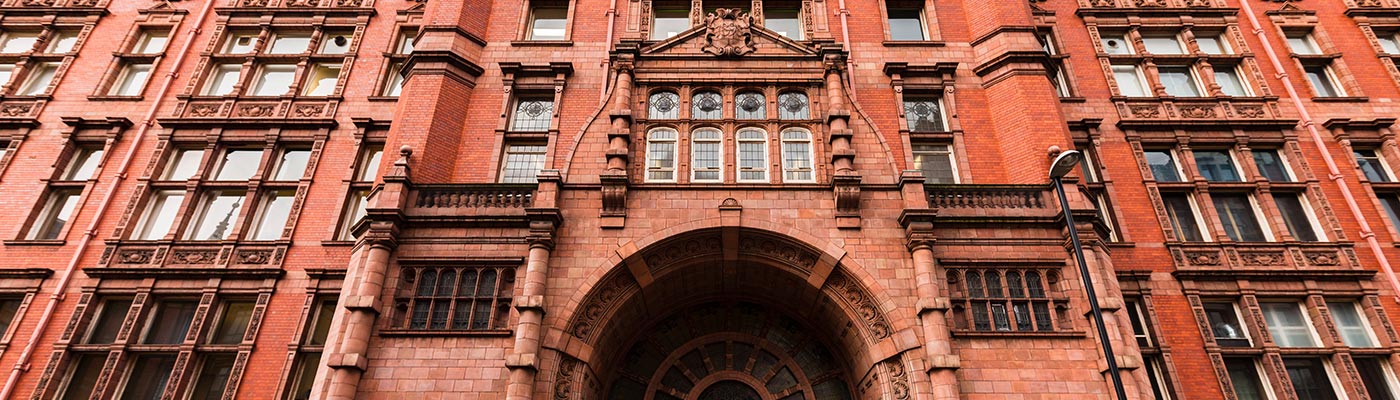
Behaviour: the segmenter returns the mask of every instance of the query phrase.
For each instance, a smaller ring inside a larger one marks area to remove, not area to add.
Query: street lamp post
[[[1115,357],[1095,290],[1075,224],[1062,182],[1062,178],[1074,169],[1083,159],[1082,153],[1074,150],[1062,151],[1051,164],[1050,177],[1059,199],[1083,283],[1102,347],[1113,385],[1119,400],[1128,400]]]

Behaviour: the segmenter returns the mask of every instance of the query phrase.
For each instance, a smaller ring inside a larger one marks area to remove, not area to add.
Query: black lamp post
[[[1050,171],[1050,176],[1059,199],[1077,261],[1078,266],[1098,333],[1107,365],[1118,400],[1128,400],[1122,380],[1102,314],[1095,290],[1072,214],[1062,183],[1062,178],[1074,169],[1083,159],[1083,155],[1080,151],[1071,150],[1061,152],[1052,163]]]

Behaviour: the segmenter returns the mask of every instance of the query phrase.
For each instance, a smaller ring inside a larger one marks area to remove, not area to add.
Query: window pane
[[[1276,342],[1282,347],[1316,347],[1311,332],[1311,327],[1308,323],[1297,303],[1288,302],[1284,303],[1273,303],[1261,302],[1260,306],[1264,314],[1267,327]]]
[[[231,34],[225,43],[223,49],[223,53],[228,54],[245,54],[251,52],[254,48],[257,41],[257,34],[249,32]]]
[[[225,152],[222,160],[219,165],[219,169],[214,180],[218,181],[243,181],[252,178],[256,172],[262,156],[263,150],[230,150]]]
[[[401,33],[397,43],[396,50],[396,54],[406,55],[413,51],[417,33],[417,29],[408,29]]]
[[[292,181],[299,180],[303,175],[306,169],[310,154],[310,150],[285,150],[278,164],[277,172],[272,180],[279,181]]]
[[[764,9],[764,27],[774,31],[783,36],[796,40],[802,40],[804,31],[802,27],[798,9],[791,9],[775,8],[775,9]]]
[[[269,54],[300,54],[306,52],[309,46],[311,38],[309,33],[296,33],[282,34],[278,33],[274,38],[271,45],[265,52]]]
[[[74,189],[66,189],[64,190],[55,190],[51,193],[42,218],[36,224],[36,231],[32,238],[38,240],[56,240],[64,228],[71,220],[77,206],[81,191]]]
[[[943,120],[940,100],[936,98],[922,97],[906,97],[903,104],[906,121],[910,131],[915,132],[942,132],[946,130]]]
[[[738,132],[739,181],[767,181],[767,154],[768,150],[766,135],[762,130],[749,129]]]
[[[70,377],[61,397],[62,400],[88,400],[103,370],[103,366],[107,357],[107,352],[94,354],[79,354],[69,364]]]
[[[359,166],[359,170],[357,174],[358,181],[371,182],[377,178],[377,172],[379,168],[383,151],[382,145],[371,145],[366,148],[365,153]]]
[[[1245,331],[1239,321],[1233,303],[1209,302],[1203,304],[1203,308],[1211,325],[1213,336],[1219,342],[1222,340],[1246,340],[1243,346],[1248,346],[1247,339]],[[1219,343],[1223,346],[1230,346],[1234,344],[1227,343]]]
[[[1385,53],[1393,55],[1400,54],[1400,33],[1378,33],[1377,36],[1379,43]]]
[[[104,153],[104,149],[93,147],[78,148],[74,153],[66,171],[63,176],[62,180],[77,181],[88,180],[92,177],[99,164],[101,163]]]
[[[546,160],[546,145],[510,145],[507,149],[502,177],[502,183],[537,183],[537,175],[544,165]]]
[[[218,400],[222,398],[234,363],[235,354],[223,353],[206,355],[199,376],[191,393],[190,400]]]
[[[404,78],[402,75],[403,62],[395,62],[391,64],[382,94],[383,96],[394,97],[400,96],[404,82]]]
[[[683,8],[656,8],[652,26],[651,39],[656,40],[663,40],[674,36],[690,28],[689,10]]]
[[[350,193],[343,213],[342,224],[338,238],[341,240],[355,240],[353,228],[367,213],[367,202],[368,190],[355,190]]]
[[[1221,88],[1223,94],[1229,96],[1248,96],[1249,94],[1243,82],[1233,67],[1219,66],[1214,69],[1214,74],[1216,82]]]
[[[184,342],[194,316],[197,306],[196,301],[166,301],[158,304],[156,312],[151,318],[143,344],[179,344]]]
[[[722,118],[722,111],[723,101],[719,94],[714,92],[699,92],[693,96],[692,102],[691,119],[718,119]]]
[[[813,181],[812,160],[812,152],[809,132],[797,130],[789,130],[782,133],[783,145],[783,162],[785,170],[784,181]]]
[[[49,39],[48,49],[44,52],[51,54],[63,54],[72,51],[78,39],[78,32],[74,31],[62,31],[54,34]]]
[[[1132,327],[1134,336],[1138,343],[1139,347],[1151,347],[1152,342],[1145,323],[1145,319],[1142,311],[1141,304],[1136,301],[1130,300],[1125,300],[1125,308],[1129,316],[1129,321]]]
[[[11,298],[7,299],[0,299],[0,336],[7,332],[13,321],[20,305],[21,305],[21,299]]]
[[[1142,39],[1145,48],[1149,53],[1156,54],[1183,54],[1184,52],[1180,43],[1175,35],[1144,35]]]
[[[1310,215],[1307,211],[1300,198],[1301,195],[1293,193],[1274,193],[1273,197],[1278,208],[1291,235],[1296,239],[1302,241],[1317,241],[1318,237],[1313,227]]]
[[[4,84],[9,83],[15,68],[15,64],[5,63],[0,65],[0,84]]]
[[[1251,151],[1256,166],[1261,174],[1271,182],[1286,182],[1292,180],[1289,174],[1286,166],[1282,158],[1277,150],[1256,150]]]
[[[7,54],[14,54],[28,52],[33,49],[38,40],[39,32],[7,32],[2,36],[0,36],[0,53]]]
[[[124,66],[117,80],[115,85],[113,85],[108,94],[115,96],[135,96],[140,95],[150,75],[152,64],[129,64]]]
[[[212,344],[237,344],[242,342],[254,309],[254,303],[249,301],[225,302],[224,310],[211,339]]]
[[[657,129],[648,134],[647,163],[648,174],[646,180],[655,180],[668,181],[674,179],[675,157],[675,142],[677,135],[675,131],[667,129]]]
[[[335,31],[333,32],[326,32],[322,35],[320,47],[318,53],[323,54],[344,54],[348,52],[353,36],[353,32],[347,31]]]
[[[328,300],[320,302],[315,312],[313,321],[310,328],[310,332],[305,336],[304,343],[308,345],[316,346],[325,344],[333,319],[336,308],[336,302]]]
[[[1382,204],[1391,220],[1392,224],[1400,227],[1400,198],[1394,195],[1383,195],[1378,198],[1381,200]]]
[[[1295,54],[1312,55],[1320,54],[1320,51],[1310,33],[1288,33],[1286,37],[1290,48]]]
[[[244,193],[240,191],[216,191],[204,196],[199,213],[194,220],[197,223],[192,226],[186,238],[190,240],[222,240],[227,239],[232,235],[244,198]]]
[[[286,94],[291,88],[295,74],[296,65],[266,65],[261,68],[256,82],[250,95],[255,96],[278,96]]]
[[[307,79],[303,93],[305,96],[328,96],[333,94],[336,88],[341,70],[341,64],[317,64],[312,70]]]
[[[47,92],[49,86],[58,68],[58,63],[49,62],[51,63],[42,63],[35,66],[28,72],[28,78],[19,91],[19,94],[25,96],[34,96],[41,95]]]
[[[778,102],[779,114],[779,118],[783,120],[804,120],[809,118],[810,113],[807,95],[803,93],[793,92],[779,94]]]
[[[1240,175],[1234,165],[1233,159],[1228,151],[1206,151],[1198,150],[1194,152],[1194,157],[1199,171],[1206,180],[1220,182],[1237,182],[1241,181]]]
[[[1328,67],[1324,66],[1307,66],[1304,70],[1318,97],[1337,97],[1342,96],[1341,90],[1336,86],[1328,72]]]
[[[1157,356],[1143,355],[1144,360],[1143,365],[1149,378],[1154,400],[1170,400],[1171,398],[1167,391],[1168,386],[1162,372],[1161,360]]]
[[[176,219],[184,198],[184,191],[169,190],[155,193],[152,197],[146,214],[143,218],[137,233],[132,238],[139,240],[158,240],[163,238],[168,234]]]
[[[1314,358],[1305,358],[1301,359],[1285,359],[1284,363],[1293,388],[1299,399],[1316,400],[1336,400],[1337,396],[1321,360]]]
[[[1103,34],[1101,37],[1101,43],[1106,54],[1133,54],[1135,51],[1130,41],[1126,40],[1126,35],[1120,34]]]
[[[294,400],[307,400],[311,399],[311,392],[313,388],[316,372],[321,360],[322,353],[307,353],[298,361],[298,365],[293,375],[294,383],[288,398]]]
[[[91,344],[108,344],[113,342],[116,338],[127,314],[132,302],[130,299],[108,299],[102,303],[101,310],[95,321],[88,336],[86,343]]]
[[[137,356],[131,361],[132,371],[128,377],[125,388],[120,398],[124,400],[160,400],[175,363],[176,355],[171,354]]]
[[[1172,222],[1178,240],[1184,241],[1199,242],[1203,240],[1196,216],[1187,195],[1182,193],[1164,193],[1160,196],[1166,207]]]
[[[743,93],[736,96],[735,102],[737,119],[762,119],[766,118],[766,102],[763,94],[755,92]]]
[[[1352,347],[1371,347],[1375,346],[1364,318],[1359,311],[1355,303],[1347,302],[1328,302],[1327,305],[1333,317],[1337,330],[1346,345]]]
[[[1255,209],[1249,196],[1244,194],[1212,194],[1216,211],[1227,234],[1234,241],[1258,242],[1268,240],[1262,230],[1258,219],[1255,213]]]
[[[956,183],[953,167],[953,156],[949,145],[913,145],[915,169],[921,171],[925,178],[927,183],[940,184],[947,184]]]
[[[1127,97],[1144,97],[1149,96],[1145,90],[1136,66],[1113,66],[1112,69],[1120,94]]]
[[[254,234],[248,239],[264,241],[280,239],[287,224],[296,190],[278,190],[270,192],[264,197],[262,207]]]
[[[216,66],[212,71],[203,93],[204,95],[220,96],[227,95],[233,92],[234,87],[239,83],[241,71],[241,65],[235,64],[225,64]]]
[[[1196,39],[1198,46],[1202,52],[1209,54],[1218,55],[1227,53],[1227,48],[1219,35],[1204,35],[1202,36],[1196,36]]]
[[[722,143],[722,135],[718,130],[708,129],[702,129],[693,133],[692,142],[692,181],[721,181]]]
[[[890,40],[926,40],[925,31],[922,20],[922,9],[894,9],[892,8],[887,10],[889,18]]]
[[[1169,150],[1149,150],[1143,152],[1149,166],[1153,174],[1154,179],[1160,182],[1180,182],[1181,178],[1173,157]]]
[[[1367,357],[1356,357],[1354,360],[1355,366],[1360,374],[1366,390],[1372,400],[1395,400],[1395,395],[1390,378],[1390,374],[1384,366],[1382,359]]]
[[[1266,395],[1258,372],[1252,359],[1244,358],[1226,358],[1225,362],[1236,397],[1240,400],[1269,400]]]
[[[666,91],[653,93],[649,98],[648,118],[653,119],[675,119],[679,117],[679,99],[677,93]]]
[[[1354,151],[1354,156],[1357,160],[1358,166],[1362,171],[1366,179],[1373,182],[1391,182],[1391,176],[1385,166],[1382,158],[1373,149],[1360,149]]]
[[[532,17],[530,34],[528,39],[535,40],[565,40],[565,35],[568,9],[564,7],[538,7],[532,10]]]
[[[538,97],[540,98],[523,98],[518,100],[512,117],[510,129],[514,131],[525,132],[545,132],[550,128],[554,106],[552,98]]]
[[[168,40],[168,32],[164,31],[149,30],[143,32],[137,41],[133,46],[132,53],[143,54],[154,54],[163,51]]]
[[[1168,95],[1179,97],[1200,97],[1201,93],[1191,70],[1189,67],[1158,67],[1159,77],[1166,90]]]

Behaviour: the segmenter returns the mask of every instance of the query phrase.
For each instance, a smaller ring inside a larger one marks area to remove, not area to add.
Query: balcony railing
[[[929,185],[925,187],[929,198],[930,208],[952,209],[1046,209],[1048,203],[1045,197],[1048,193],[1048,188],[1043,185]]]

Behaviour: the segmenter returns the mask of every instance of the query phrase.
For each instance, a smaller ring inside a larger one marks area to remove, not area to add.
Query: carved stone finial
[[[753,52],[756,47],[752,39],[753,17],[739,9],[732,9],[720,8],[705,16],[704,24],[706,28],[706,44],[702,50],[719,56],[739,56]]]

